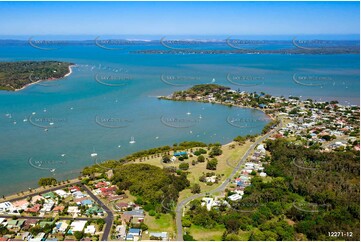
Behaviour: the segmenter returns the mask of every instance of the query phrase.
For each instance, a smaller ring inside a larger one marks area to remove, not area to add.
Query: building
[[[71,233],[78,231],[80,232],[83,231],[84,228],[87,222],[88,221],[80,220],[76,220],[78,221],[73,221],[70,226]]]

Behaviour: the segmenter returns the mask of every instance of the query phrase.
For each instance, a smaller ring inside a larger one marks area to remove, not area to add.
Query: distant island
[[[32,84],[37,83],[41,81],[48,80],[53,80],[65,77],[71,73],[71,66],[75,64],[67,62],[51,61],[21,61],[19,62],[0,62],[0,90],[16,91],[24,88]]]

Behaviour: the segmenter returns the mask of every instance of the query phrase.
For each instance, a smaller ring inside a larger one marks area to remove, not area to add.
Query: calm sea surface
[[[230,108],[225,106],[190,102],[177,102],[158,100],[156,96],[170,94],[177,90],[183,90],[195,84],[208,83],[215,83],[229,86],[233,89],[251,92],[265,92],[273,95],[296,96],[318,100],[338,100],[343,104],[359,104],[359,55],[233,55],[168,55],[164,54],[152,55],[130,53],[126,50],[115,51],[107,50],[94,46],[65,46],[59,50],[45,51],[28,46],[18,46],[0,45],[0,61],[43,60],[69,61],[76,64],[71,75],[65,79],[33,85],[18,92],[0,91],[0,194],[6,194],[36,186],[37,180],[41,177],[53,176],[59,179],[69,179],[77,176],[83,167],[95,164],[90,153],[97,153],[99,160],[118,159],[123,156],[140,150],[192,140],[214,143],[228,143],[237,135],[253,134],[260,133],[265,124],[269,121],[262,112],[250,109]],[[130,143],[132,136],[136,142]],[[138,49],[135,45],[130,49]]]

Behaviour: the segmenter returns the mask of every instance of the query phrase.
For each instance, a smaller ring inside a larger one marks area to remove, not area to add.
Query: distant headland
[[[42,81],[46,81],[58,79],[66,77],[72,73],[71,66],[75,64],[67,62],[51,61],[21,61],[19,62],[0,62],[0,90],[16,91],[24,89],[28,86]]]

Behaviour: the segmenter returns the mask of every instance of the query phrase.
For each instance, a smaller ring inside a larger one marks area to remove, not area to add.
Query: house
[[[44,198],[43,197],[39,195],[36,195],[31,198],[31,203],[34,204],[38,201],[40,200],[44,200]]]
[[[37,235],[36,237],[29,240],[30,241],[42,241],[45,235],[45,234],[46,233],[42,232],[38,234]]]
[[[63,212],[63,211],[65,207],[60,205],[61,206],[58,206],[54,207],[53,212],[58,213],[59,212]]]
[[[104,181],[100,181],[102,182],[98,182],[95,186],[97,188],[107,187],[108,185],[108,183]]]
[[[83,231],[84,228],[87,222],[88,221],[80,220],[76,220],[78,221],[73,221],[70,226],[71,233],[78,231],[80,232]]]
[[[208,211],[210,211],[212,207],[213,203],[213,198],[204,197],[203,199],[202,197],[202,201],[204,201],[202,204],[203,207],[205,205]]]
[[[77,198],[81,198],[87,196],[80,191],[76,191],[72,193],[72,196],[77,199]]]
[[[84,200],[80,202],[82,206],[83,205],[92,205],[93,203],[93,201],[89,199],[85,199],[87,200]]]
[[[54,191],[57,195],[63,198],[65,198],[69,196],[69,193],[68,193],[61,189]]]
[[[2,202],[4,203],[0,203],[0,213],[11,213],[15,211],[13,210],[16,210],[13,205],[12,203],[8,202]]]
[[[53,232],[57,233],[56,232],[64,233],[68,227],[70,225],[65,221],[59,221],[58,223],[57,221],[55,228],[54,226]]]
[[[96,229],[94,225],[89,225],[85,228],[84,232],[85,234],[89,234],[94,235],[96,231]]]
[[[46,199],[55,199],[56,197],[56,196],[53,192],[49,192],[41,195]]]
[[[88,215],[92,214],[102,216],[104,211],[102,210],[104,209],[97,207],[99,206],[95,206],[91,207],[86,210],[86,214]]]
[[[27,212],[34,213],[38,213],[40,210],[42,205],[40,204],[35,204],[34,206],[25,210]]]
[[[129,206],[128,203],[122,202],[118,202],[120,203],[116,203],[115,205],[117,209],[122,211],[126,210]]]
[[[116,225],[115,232],[115,237],[119,240],[124,240],[126,237],[126,226],[122,225],[118,225],[117,227]]]
[[[127,211],[123,212],[122,217],[122,219],[128,222],[130,222],[130,221],[134,223],[140,223],[144,221],[144,210],[142,209],[135,209],[131,211]]]
[[[149,235],[151,240],[154,239],[165,241],[166,241],[170,240],[168,238],[168,233],[166,232],[150,232]]]
[[[70,214],[76,215],[76,214],[80,213],[80,211],[77,206],[69,206],[67,212]]]
[[[78,191],[82,191],[81,190],[78,186],[74,186],[70,188],[69,189],[71,193],[73,193]]]
[[[39,220],[33,219],[29,219],[25,220],[23,227],[23,230],[27,230],[31,227],[35,226],[38,221]]]
[[[13,205],[16,209],[21,210],[26,210],[29,204],[29,202],[25,199],[21,199],[23,200],[20,200],[13,202]]]
[[[141,230],[137,228],[130,228],[126,237],[126,240],[139,240],[139,238],[141,235]]]
[[[240,194],[236,193],[237,194],[234,194],[230,196],[228,196],[228,200],[229,199],[232,201],[236,201],[242,199],[242,196]]]
[[[50,212],[54,206],[55,202],[52,200],[47,200],[43,205],[43,206],[40,211],[41,212]]]

